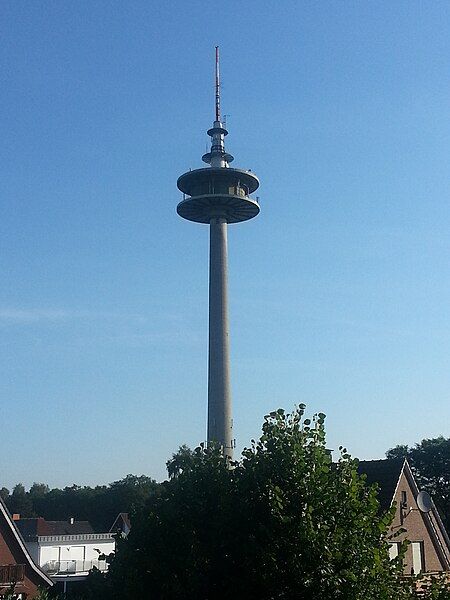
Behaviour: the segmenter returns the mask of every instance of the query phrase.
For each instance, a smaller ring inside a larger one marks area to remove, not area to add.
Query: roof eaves
[[[439,548],[436,548],[446,564],[448,571],[450,568],[450,539],[434,502],[433,498],[431,498],[431,502],[432,508],[430,513],[421,513],[424,519],[428,530],[432,538],[434,537]],[[407,460],[405,458],[403,469],[417,501],[417,497],[420,491],[411,468]],[[431,517],[432,514],[437,524],[439,530],[440,536],[436,530]]]
[[[15,525],[9,512],[2,498],[0,496],[0,510],[3,514],[10,528],[20,547],[24,553],[30,565],[37,574],[43,579],[51,586],[53,585],[53,581],[38,567],[32,558],[27,549],[23,539],[20,533]]]
[[[411,475],[413,482],[415,486],[415,481],[412,475],[412,473],[408,463],[406,459],[405,458],[400,469],[397,481],[391,501],[390,506],[391,507],[392,507],[394,502],[394,498],[396,497],[400,483],[402,474],[405,469],[406,466],[409,471],[410,476]]]

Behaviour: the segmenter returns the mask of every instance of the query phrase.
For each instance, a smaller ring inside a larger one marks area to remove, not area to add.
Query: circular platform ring
[[[231,183],[238,181],[247,187],[249,195],[259,188],[259,181],[256,175],[250,171],[228,167],[207,167],[205,168],[192,170],[185,173],[178,178],[177,183],[178,189],[184,193],[191,195],[192,188],[200,183],[210,181],[216,178],[223,180],[230,180]]]
[[[260,211],[258,202],[248,197],[243,197],[235,195],[217,194],[206,195],[191,197],[187,198],[178,204],[177,208],[177,212],[181,217],[194,222],[210,224],[211,219],[215,216],[222,216],[227,219],[227,223],[236,223],[248,220],[258,215]]]

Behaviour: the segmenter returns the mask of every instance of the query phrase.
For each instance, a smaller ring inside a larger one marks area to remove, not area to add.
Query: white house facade
[[[81,581],[85,579],[93,567],[105,572],[109,567],[105,557],[114,552],[115,548],[114,533],[95,533],[88,522],[71,519],[67,521],[47,521],[42,518],[35,519],[16,519],[16,525],[21,533],[28,551],[35,562],[55,583],[59,582],[63,584],[63,588],[66,589],[67,583]]]
[[[32,557],[45,573],[55,581],[66,579],[84,579],[94,566],[101,571],[106,571],[108,567],[106,560],[99,557],[113,553],[116,545],[112,533],[92,533],[90,534],[80,534],[37,536],[35,541],[25,542]]]

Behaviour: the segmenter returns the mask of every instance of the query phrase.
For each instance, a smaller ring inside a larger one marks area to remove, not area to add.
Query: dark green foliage
[[[168,475],[170,479],[179,475],[185,470],[191,468],[193,459],[196,454],[190,448],[185,445],[183,445],[179,448],[178,452],[173,454],[171,459],[168,460],[166,464]]]
[[[389,459],[398,459],[402,458],[403,459],[408,458],[409,447],[406,445],[397,445],[397,446],[391,449],[386,452],[386,458]]]
[[[24,485],[20,483],[14,487],[11,495],[6,498],[7,505],[11,513],[18,513],[22,515],[30,514],[33,510],[32,501],[30,497],[26,492]]]
[[[422,593],[421,600],[450,600],[450,582],[448,574],[442,574],[428,578],[425,576],[421,587],[422,589]]]
[[[387,458],[396,457],[403,457],[407,458],[413,470],[420,488],[427,491],[433,498],[442,516],[448,530],[450,527],[450,438],[445,438],[442,436],[432,439],[425,439],[411,448],[402,444],[390,450],[386,453]]]
[[[50,589],[39,589],[38,594],[35,600],[59,600],[58,596],[54,594],[52,594],[52,590]]]
[[[218,448],[199,448],[189,453],[184,450],[170,461],[171,479],[162,485],[160,495],[150,498],[145,511],[136,517],[129,538],[119,541],[117,554],[105,583],[106,598],[151,598],[157,600],[197,600],[235,598],[329,600],[400,600],[412,597],[401,579],[401,558],[390,562],[385,537],[392,514],[380,515],[376,489],[365,487],[364,478],[358,475],[355,462],[343,448],[340,460],[333,466],[325,445],[324,414],[319,414],[311,421],[303,418],[304,406],[289,416],[281,410],[266,416],[261,439],[243,452],[243,458],[230,469]]]
[[[36,500],[40,498],[43,498],[49,493],[50,489],[48,485],[43,483],[38,483],[34,482],[29,491],[29,496],[33,499],[31,500]]]
[[[15,485],[12,495],[5,494],[4,498],[11,513],[18,513],[23,517],[32,517],[41,516],[48,520],[66,520],[70,517],[80,520],[88,520],[96,531],[108,531],[119,512],[127,512],[132,514],[142,508],[148,498],[158,490],[158,484],[151,478],[144,476],[127,475],[124,479],[114,482],[107,486],[83,487],[75,485],[61,489],[51,489],[45,484],[35,482],[27,493],[22,484]]]

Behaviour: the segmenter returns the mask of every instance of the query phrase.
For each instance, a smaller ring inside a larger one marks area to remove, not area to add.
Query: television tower
[[[224,454],[232,458],[234,447],[232,409],[230,382],[230,361],[227,281],[228,277],[227,256],[227,225],[247,220],[256,216],[260,210],[258,202],[249,196],[259,187],[259,180],[251,171],[228,167],[234,158],[225,151],[224,138],[228,133],[221,118],[220,105],[219,50],[216,46],[215,75],[215,118],[212,128],[206,131],[211,138],[211,150],[201,158],[209,167],[189,171],[178,177],[177,186],[183,194],[183,199],[177,206],[177,213],[185,219],[210,225],[209,309],[209,352],[208,375],[208,421],[207,440],[217,442],[222,446]]]

